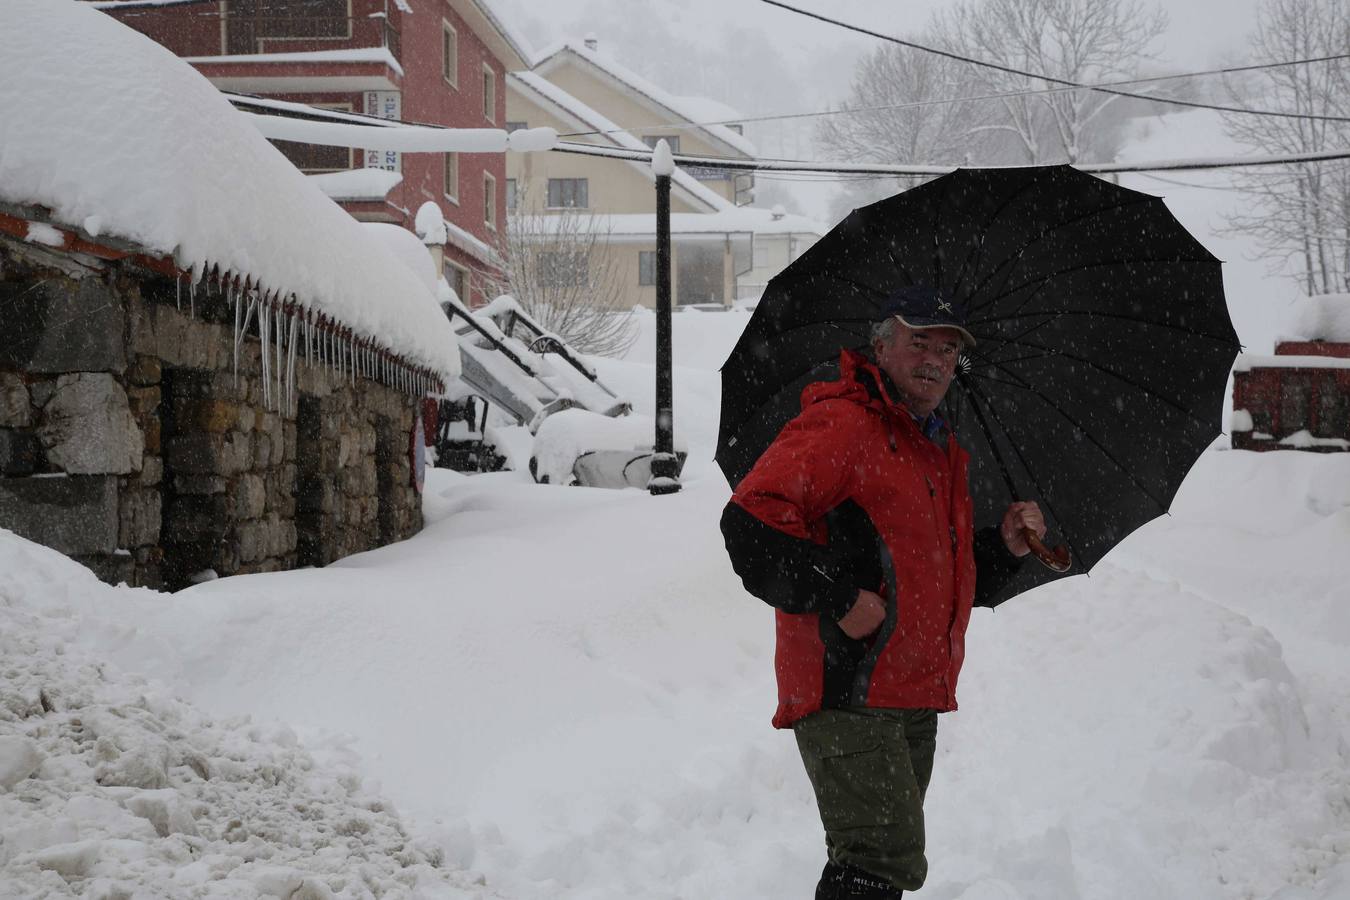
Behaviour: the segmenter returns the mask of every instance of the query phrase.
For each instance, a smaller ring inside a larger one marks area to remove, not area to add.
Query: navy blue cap
[[[936,289],[926,285],[915,285],[900,288],[881,302],[880,318],[896,317],[905,325],[914,329],[949,327],[959,331],[969,346],[973,346],[977,343],[966,327],[966,308],[962,301],[944,296]]]

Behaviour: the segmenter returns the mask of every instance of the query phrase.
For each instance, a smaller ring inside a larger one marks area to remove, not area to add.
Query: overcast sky
[[[816,103],[840,100],[857,58],[877,45],[876,40],[754,0],[494,0],[494,5],[537,45],[565,38],[579,40],[590,31],[622,62],[650,76],[673,70],[693,46],[712,56],[729,56],[733,37],[740,36],[757,59],[762,48],[770,48],[784,67],[802,76],[786,95]],[[1172,0],[1159,4],[1169,15],[1171,27],[1159,49],[1159,65],[1170,70],[1206,68],[1223,59],[1245,58],[1245,38],[1253,24],[1257,0]],[[945,0],[790,0],[796,5],[884,33],[911,34],[921,29],[933,11]],[[756,109],[742,108],[746,116],[789,111],[768,105]],[[683,84],[664,84],[675,93],[693,93]],[[783,97],[763,96],[766,104],[778,103]],[[691,80],[696,82],[703,73],[690,71]],[[725,102],[735,102],[733,97],[713,96]]]

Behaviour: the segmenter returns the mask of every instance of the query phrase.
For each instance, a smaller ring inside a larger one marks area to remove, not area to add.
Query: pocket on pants
[[[844,717],[848,714],[838,714],[834,721],[829,718],[799,724],[797,731],[798,743],[808,775],[815,791],[822,822],[827,830],[886,827],[905,822],[910,818],[905,797],[912,787],[913,777],[903,743],[883,733],[891,724],[866,717]]]

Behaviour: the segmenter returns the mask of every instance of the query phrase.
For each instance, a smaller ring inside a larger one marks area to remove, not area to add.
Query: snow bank
[[[8,0],[0,13],[0,119],[7,123],[0,151],[0,199],[49,207],[57,221],[75,226],[97,216],[103,232],[133,241],[154,253],[172,255],[179,266],[200,275],[213,265],[256,281],[332,317],[449,380],[459,372],[454,338],[432,295],[396,261],[371,243],[355,222],[259,135],[206,79],[160,45],[85,4]]]
[[[172,696],[163,686],[123,673],[81,644],[93,637],[116,640],[126,634],[122,609],[151,592],[108,588],[80,566],[0,529],[0,855],[0,893],[7,897],[282,897],[297,900],[385,897],[464,898],[474,896],[469,878],[446,868],[444,848],[433,840],[411,837],[394,808],[372,789],[353,766],[358,761],[342,740],[307,750],[288,726],[255,724],[247,717],[215,718]]]
[[[1350,292],[1306,297],[1298,301],[1291,307],[1284,326],[1287,332],[1285,340],[1350,342]]]

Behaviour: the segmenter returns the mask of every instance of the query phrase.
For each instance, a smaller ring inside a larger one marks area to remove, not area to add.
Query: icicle
[[[271,314],[268,305],[268,298],[265,294],[260,300],[258,322],[261,354],[261,375],[264,408],[270,409],[270,347],[269,343]]]
[[[276,354],[276,386],[277,408],[278,412],[284,412],[284,377],[285,373],[284,356],[285,320],[284,303],[278,303],[275,308]]]
[[[176,288],[176,308],[181,311],[181,295],[182,273],[178,273],[175,278]]]
[[[239,360],[241,337],[241,307],[239,294],[236,290],[233,297],[234,309],[234,333],[233,356],[233,366],[234,386],[237,391],[239,383]]]
[[[190,315],[195,316],[195,300],[196,280],[194,279],[189,285],[190,307]]]
[[[297,353],[297,345],[299,325],[299,316],[293,312],[291,316],[287,369],[287,405],[289,414],[294,415],[295,409],[295,368]]]

